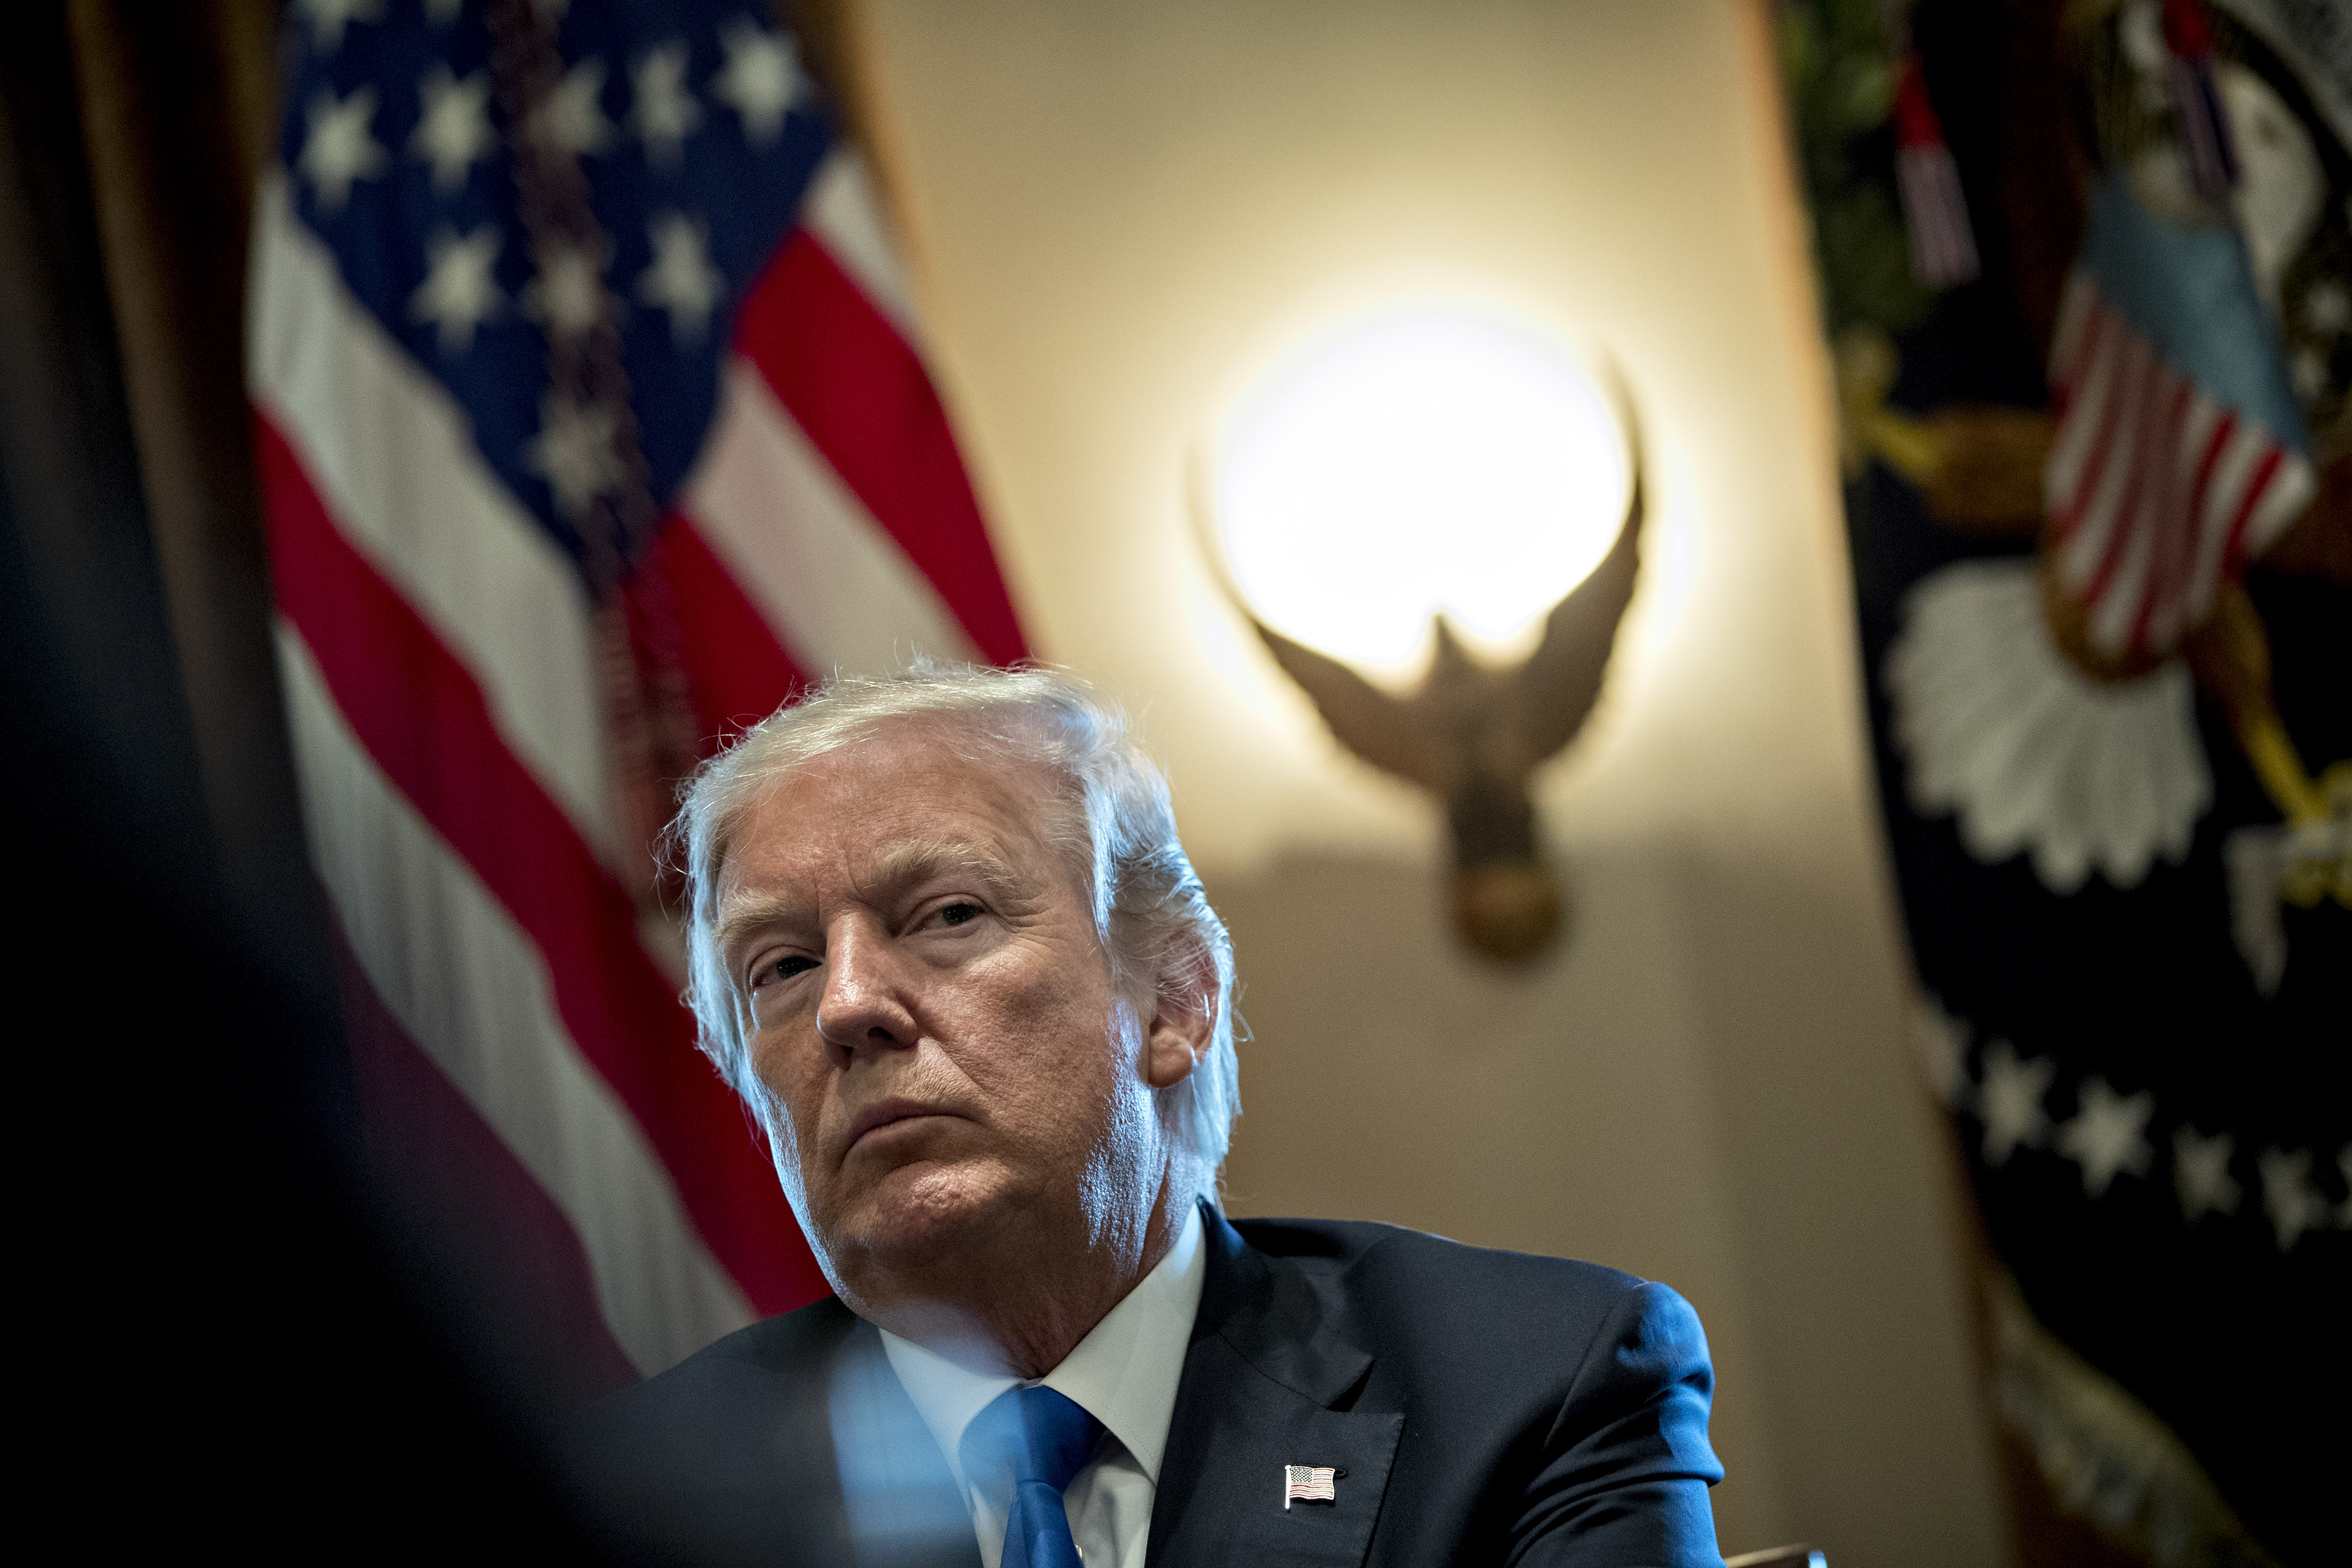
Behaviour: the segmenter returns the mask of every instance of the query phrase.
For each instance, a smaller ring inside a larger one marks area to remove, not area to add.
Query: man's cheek
[[[772,1055],[754,1054],[753,1065],[762,1093],[755,1110],[767,1133],[780,1173],[788,1169],[796,1181],[801,1172],[803,1152],[814,1130],[803,1123],[804,1106],[789,1078],[778,1070],[779,1061]]]
[[[803,1229],[814,1241],[810,1199],[802,1156],[802,1141],[786,1109],[772,1103],[772,1109],[766,1119],[772,1161],[782,1191]]]

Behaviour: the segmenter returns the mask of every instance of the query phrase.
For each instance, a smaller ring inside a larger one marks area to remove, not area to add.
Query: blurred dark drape
[[[26,736],[10,735],[17,768],[72,765],[123,779],[137,813],[166,838],[209,850],[211,832],[199,798],[193,729],[181,689],[133,437],[82,140],[64,11],[43,9],[16,23],[0,65],[0,472],[11,539],[21,548],[26,602],[12,605],[12,632],[37,629],[74,719],[75,750],[63,758],[28,753]]]
[[[242,361],[244,271],[252,176],[269,142],[278,6],[269,0],[133,5],[79,0],[13,14],[0,55],[0,731],[7,739],[0,791],[19,843],[18,969],[51,1004],[14,1034],[31,1077],[13,1096],[39,1163],[19,1158],[16,1276],[32,1320],[27,1421],[37,1448],[30,1494],[80,1547],[233,1540],[253,1555],[411,1556],[457,1541],[589,1557],[541,1463],[543,1415],[474,1329],[464,1281],[368,1182],[332,968],[306,860],[276,676]]]
[[[0,455],[37,595],[105,763],[205,843],[232,906],[269,937],[280,961],[323,977],[327,959],[319,941],[270,646],[268,593],[243,388],[242,332],[246,242],[254,172],[269,141],[278,6],[270,0],[210,0],[181,5],[74,0],[22,13],[5,54],[6,184],[0,192],[0,289],[10,304],[0,335]]]
[[[467,1544],[584,1563],[598,1558],[551,1470],[542,1416],[485,1354],[461,1299],[426,1268],[417,1240],[381,1207],[363,1174],[334,997],[260,942],[224,897],[200,821],[155,810],[163,768],[152,749],[129,769],[107,764],[140,714],[169,705],[140,697],[99,718],[80,697],[93,672],[68,662],[100,635],[86,625],[60,636],[46,603],[55,579],[15,503],[23,487],[12,465],[0,521],[0,731],[9,737],[0,812],[19,837],[16,970],[50,1006],[16,1028],[11,1101],[19,1127],[10,1248],[23,1347],[13,1406],[31,1458],[19,1466],[18,1490],[77,1556],[232,1544],[248,1560],[415,1560]],[[114,671],[172,669],[157,638],[109,651]],[[121,567],[120,531],[92,570]],[[191,767],[183,723],[175,760]]]

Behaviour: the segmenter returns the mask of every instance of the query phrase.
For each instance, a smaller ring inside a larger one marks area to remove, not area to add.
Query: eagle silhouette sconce
[[[1313,702],[1334,738],[1363,761],[1425,789],[1444,804],[1454,854],[1453,915],[1460,938],[1477,953],[1512,965],[1531,962],[1555,945],[1566,922],[1562,876],[1545,852],[1529,786],[1535,770],[1575,738],[1590,719],[1603,684],[1615,636],[1635,587],[1644,510],[1641,435],[1622,386],[1610,377],[1614,396],[1604,400],[1629,472],[1626,505],[1612,538],[1596,565],[1549,608],[1532,652],[1515,663],[1501,663],[1475,652],[1443,609],[1423,622],[1433,648],[1416,684],[1401,693],[1383,688],[1347,663],[1270,625],[1236,581],[1204,463],[1196,463],[1192,487],[1194,521],[1215,575],[1278,664]]]

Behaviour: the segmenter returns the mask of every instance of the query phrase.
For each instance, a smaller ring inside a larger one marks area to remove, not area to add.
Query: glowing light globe
[[[1408,673],[1427,656],[1433,614],[1444,611],[1477,651],[1506,660],[1531,647],[1545,612],[1599,564],[1622,522],[1631,479],[1624,439],[1612,406],[1573,348],[1532,329],[1470,312],[1427,310],[1380,319],[1312,349],[1278,370],[1236,410],[1224,432],[1216,489],[1217,543],[1237,589],[1262,621],[1300,643],[1375,671]]]

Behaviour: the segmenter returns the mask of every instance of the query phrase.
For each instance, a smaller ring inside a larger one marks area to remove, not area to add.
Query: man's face
[[[719,943],[733,979],[753,998],[752,1066],[784,1111],[783,1177],[831,1278],[854,1304],[952,1290],[934,1274],[1067,1245],[1087,1248],[1150,1207],[1166,1159],[1141,1063],[1142,1032],[1115,992],[1081,881],[1042,833],[1067,810],[1041,766],[967,763],[942,745],[951,720],[907,719],[792,773],[746,814],[721,873]]]

